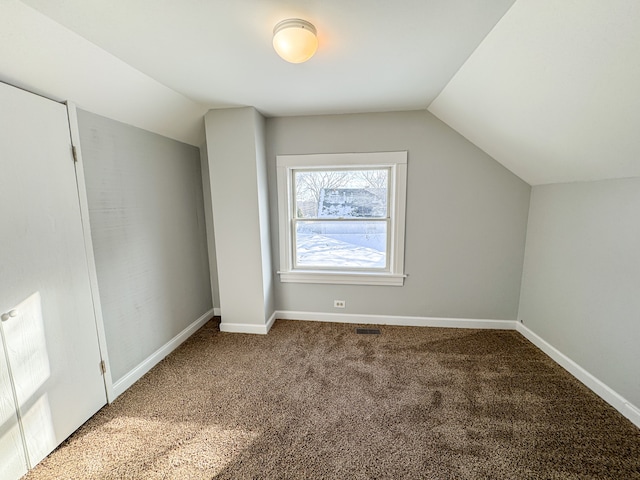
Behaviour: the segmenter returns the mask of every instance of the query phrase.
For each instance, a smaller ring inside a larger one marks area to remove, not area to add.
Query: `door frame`
[[[91,231],[88,201],[80,141],[80,136],[76,105],[70,101],[63,102],[67,108],[71,141],[75,163],[76,182],[79,201],[83,233],[91,291],[95,322],[100,354],[103,364],[103,377],[107,401],[110,405],[116,397],[113,387],[113,380],[111,375],[103,317],[97,277],[97,273]]]

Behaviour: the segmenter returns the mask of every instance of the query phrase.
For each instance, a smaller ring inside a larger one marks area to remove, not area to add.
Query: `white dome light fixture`
[[[300,19],[286,19],[275,25],[273,32],[273,46],[279,56],[288,62],[293,63],[301,63],[310,59],[316,52],[318,45],[317,32],[315,27],[310,22]]]

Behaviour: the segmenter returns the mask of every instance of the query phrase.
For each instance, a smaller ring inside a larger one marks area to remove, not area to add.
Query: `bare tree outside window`
[[[310,211],[312,204],[318,208],[323,193],[333,189],[352,188],[371,189],[371,193],[386,195],[389,177],[388,169],[369,169],[367,170],[330,170],[296,171],[295,176],[296,199],[299,217],[309,217],[304,212]]]
[[[313,199],[316,205],[318,204],[322,190],[329,188],[339,188],[345,186],[349,181],[352,172],[340,171],[309,171],[307,172],[297,172],[295,177],[297,198],[302,199]]]
[[[357,171],[358,175],[363,182],[369,187],[379,189],[386,189],[388,184],[388,170],[364,170],[358,172]]]

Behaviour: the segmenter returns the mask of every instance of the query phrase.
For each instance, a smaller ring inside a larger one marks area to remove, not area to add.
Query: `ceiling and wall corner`
[[[266,116],[276,116],[413,110],[426,108],[515,0],[493,0],[489,2],[470,2],[466,0],[405,0],[401,2],[322,0],[293,1],[289,0],[209,0],[106,2],[95,0],[23,0],[44,15],[39,21],[53,19],[67,35],[74,31],[78,42],[90,42],[92,48],[99,47],[144,74],[208,109],[251,105]],[[279,58],[272,46],[273,27],[281,20],[294,17],[310,20],[317,27],[320,46],[315,56],[305,64],[293,65]],[[195,110],[171,116],[192,124],[196,117]],[[72,98],[79,106],[113,118],[111,113],[98,110],[80,99]],[[100,52],[94,60],[93,67],[107,73],[111,67],[100,65]],[[147,105],[133,101],[139,115],[147,110]],[[31,52],[25,50],[26,61],[30,62]],[[74,58],[74,50],[70,48],[67,56]],[[92,88],[98,96],[101,88]]]
[[[58,101],[72,101],[82,108],[116,120],[196,146],[204,141],[204,129],[202,118],[207,109],[136,69],[94,44],[18,0],[1,0],[0,5],[0,80]]]
[[[405,0],[401,2],[339,1],[244,0],[103,2],[96,0],[4,0],[0,5],[0,80],[58,99],[74,101],[81,108],[195,145],[204,142],[202,115],[209,109],[251,105],[268,117],[427,109],[530,184],[539,184],[640,176],[640,42],[640,4],[635,0],[561,0],[495,0],[491,2],[469,2],[465,0]],[[292,65],[279,58],[271,46],[272,28],[279,20],[294,17],[306,18],[317,25],[320,49],[306,64]]]
[[[429,107],[431,112],[532,185],[640,176],[640,21],[640,3],[635,0],[597,1],[518,0],[484,40]]]

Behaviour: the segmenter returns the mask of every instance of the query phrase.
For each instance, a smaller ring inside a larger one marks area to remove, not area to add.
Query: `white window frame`
[[[405,277],[404,269],[405,220],[406,210],[407,151],[391,152],[320,154],[294,155],[280,155],[276,156],[279,224],[280,274],[281,282],[368,285],[403,286]],[[315,169],[321,170],[340,169],[388,168],[390,173],[389,180],[389,198],[388,205],[389,219],[387,257],[388,268],[363,270],[355,268],[342,270],[313,268],[296,268],[294,259],[293,230],[294,221],[293,172],[300,169]]]

